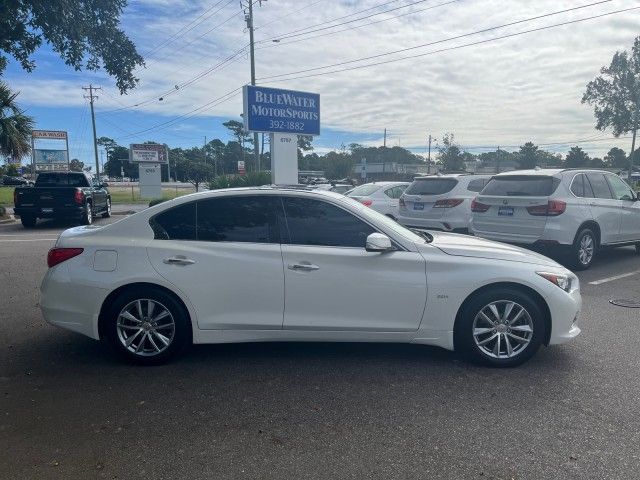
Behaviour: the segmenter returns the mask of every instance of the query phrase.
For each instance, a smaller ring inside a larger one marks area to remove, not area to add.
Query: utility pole
[[[383,145],[386,149],[387,132],[387,129],[385,127],[384,132],[384,138]]]
[[[255,65],[254,42],[254,27],[253,6],[254,0],[245,0],[248,5],[245,11],[245,20],[249,31],[250,43],[250,55],[251,77],[251,85],[255,86]],[[254,152],[257,171],[261,171],[261,165],[258,134],[255,131],[253,135],[254,139]],[[241,6],[245,6],[245,1],[241,0]],[[261,5],[263,0],[257,0],[261,7]]]
[[[637,133],[638,129],[637,124],[634,128],[632,136],[632,147],[631,152],[629,158],[629,164],[628,181],[629,185],[631,185],[634,165],[634,161],[636,142]]]
[[[94,99],[97,99],[98,97],[94,95],[94,91],[101,90],[101,87],[94,87],[91,83],[88,87],[82,87],[83,90],[89,91],[89,96],[85,95],[84,98],[88,98],[90,100],[90,104],[92,123],[93,133],[94,153],[95,157],[96,177],[99,183],[100,179],[100,173],[97,141],[95,120],[94,105]]]
[[[496,173],[499,174],[500,172],[500,158],[501,160],[500,146],[497,147],[496,158]]]
[[[431,156],[431,150],[432,138],[431,133],[428,138],[428,158],[427,162],[428,166],[427,174],[429,175],[430,174]]]

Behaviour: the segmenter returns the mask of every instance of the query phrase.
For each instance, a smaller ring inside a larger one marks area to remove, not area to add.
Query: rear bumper
[[[442,218],[438,219],[427,219],[404,216],[400,213],[398,217],[398,223],[408,227],[412,227],[448,231],[467,231],[469,227],[468,222],[463,220]]]
[[[60,207],[15,207],[13,212],[17,216],[27,216],[41,218],[81,218],[85,211],[85,206],[79,206],[66,207],[68,206]]]
[[[100,306],[109,291],[93,286],[86,286],[76,282],[72,283],[67,266],[63,263],[48,270],[41,284],[40,308],[45,319],[50,324],[85,335],[94,339],[99,339],[98,320]]]

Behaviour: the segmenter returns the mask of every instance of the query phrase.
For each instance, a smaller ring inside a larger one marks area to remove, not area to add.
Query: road
[[[585,305],[580,324],[584,333],[571,344],[542,349],[534,359],[518,369],[494,370],[471,366],[443,350],[421,346],[357,344],[253,344],[194,347],[183,359],[164,367],[142,368],[119,363],[98,342],[46,325],[37,307],[39,283],[46,269],[46,253],[63,226],[47,224],[29,232],[17,224],[0,226],[0,277],[2,281],[0,321],[0,478],[218,479],[437,478],[468,479],[638,479],[640,469],[640,353],[638,345],[640,310],[615,307],[608,302],[612,297],[640,299],[640,258],[629,248],[610,251],[588,271],[580,274]]]

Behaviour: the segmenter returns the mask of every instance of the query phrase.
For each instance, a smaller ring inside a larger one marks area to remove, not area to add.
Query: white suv
[[[398,222],[405,226],[467,233],[471,214],[470,204],[475,197],[492,177],[489,175],[451,174],[417,177],[400,198],[398,216]]]
[[[602,170],[538,169],[504,173],[493,177],[472,203],[471,232],[478,236],[508,243],[547,246],[565,246],[569,252],[571,262],[575,268],[581,270],[589,268],[600,246],[613,246],[636,245],[636,250],[640,252],[640,203],[635,192],[618,176]]]

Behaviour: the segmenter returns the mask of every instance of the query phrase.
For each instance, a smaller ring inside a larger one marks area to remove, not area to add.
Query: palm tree
[[[34,126],[34,119],[22,112],[14,101],[20,92],[12,92],[6,83],[0,81],[0,155],[15,158],[21,158],[30,153],[31,149],[30,140],[30,136]]]

